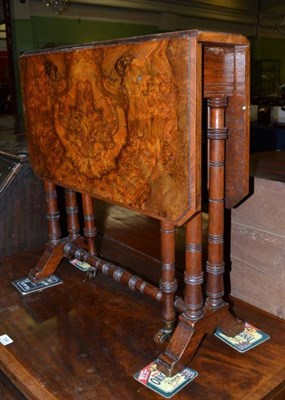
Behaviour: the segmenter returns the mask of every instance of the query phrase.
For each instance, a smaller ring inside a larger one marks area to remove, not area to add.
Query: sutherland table
[[[159,343],[171,336],[170,344],[158,359],[159,368],[168,375],[172,375],[192,359],[204,335],[213,332],[218,325],[227,335],[234,336],[243,329],[243,323],[232,315],[223,299],[223,283],[224,261],[223,256],[224,206],[231,209],[248,193],[249,81],[248,61],[249,43],[243,36],[194,30],[26,53],[21,58],[21,74],[31,163],[36,173],[45,183],[49,232],[49,244],[30,276],[34,280],[41,280],[54,273],[63,257],[75,257],[92,265],[91,273],[100,272],[162,303],[163,326],[154,337]],[[94,220],[93,197],[123,206],[160,220],[161,250],[161,276],[159,288],[124,269],[100,258],[95,247],[96,230]],[[208,209],[209,213],[207,274],[205,303],[202,296],[201,192],[202,137],[202,120],[207,120]],[[175,297],[177,286],[175,275],[175,226],[184,225],[186,231],[184,289],[184,298]],[[56,185],[64,186],[68,237],[61,238]],[[84,227],[81,235],[76,192],[81,193]]]

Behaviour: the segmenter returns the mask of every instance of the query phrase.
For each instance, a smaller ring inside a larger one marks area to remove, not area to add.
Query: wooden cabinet
[[[47,226],[45,215],[45,196],[42,183],[35,175],[33,171],[28,158],[26,145],[23,137],[14,135],[2,135],[0,147],[0,253],[0,258],[8,257],[14,254],[20,253],[43,247],[47,240],[47,233],[44,227]]]

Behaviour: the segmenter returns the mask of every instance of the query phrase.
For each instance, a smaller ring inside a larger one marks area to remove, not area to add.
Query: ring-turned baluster
[[[161,223],[160,235],[161,243],[161,278],[159,284],[159,286],[163,294],[163,307],[162,311],[163,327],[155,336],[155,341],[160,343],[166,340],[172,332],[176,318],[175,306],[174,305],[175,295],[177,288],[177,281],[175,277],[175,225],[169,222],[163,221]]]
[[[45,180],[44,185],[46,196],[47,217],[48,223],[48,231],[49,243],[52,245],[58,245],[61,241],[61,237],[60,218],[60,214],[58,209],[57,194],[56,187],[54,183]]]
[[[72,240],[76,240],[80,235],[80,230],[78,214],[78,208],[76,196],[76,192],[70,189],[65,189],[65,204],[67,216],[67,229],[69,234],[69,238]]]
[[[208,234],[208,260],[206,265],[207,277],[207,285],[206,289],[207,299],[207,305],[213,308],[217,308],[224,304],[223,298],[224,292],[223,274],[225,269],[224,256],[224,174],[225,152],[225,141],[227,138],[227,129],[225,126],[225,110],[228,104],[228,98],[211,98],[208,100],[209,114],[209,123],[207,133],[209,144],[209,163],[208,167],[209,175],[209,211]]]
[[[84,236],[86,240],[90,254],[95,255],[96,255],[95,240],[97,232],[95,225],[94,218],[94,213],[93,200],[91,196],[86,194],[82,194],[82,200],[84,219]]]
[[[202,285],[203,281],[202,260],[202,214],[201,212],[186,224],[186,243],[185,266],[184,278],[185,284],[185,289],[184,302],[187,310],[184,313],[185,318],[196,320],[202,317],[203,313],[203,302]]]

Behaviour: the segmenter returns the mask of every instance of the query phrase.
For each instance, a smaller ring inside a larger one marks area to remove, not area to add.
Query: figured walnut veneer
[[[187,38],[151,40],[140,43],[131,43],[114,46],[98,46],[58,51],[48,51],[21,58],[22,80],[26,109],[27,129],[29,133],[29,148],[32,164],[37,174],[42,178],[131,208],[156,217],[178,221],[192,214],[196,209],[195,199],[191,198],[190,181],[195,169],[196,157],[190,157],[190,146],[196,151],[196,140],[192,143],[194,136],[189,130],[190,104],[189,75],[190,71],[189,48],[190,44]]]
[[[226,207],[232,207],[246,195],[248,190],[248,114],[249,110],[248,57],[248,43],[243,36],[194,31],[180,32],[105,42],[25,53],[20,59],[22,83],[30,157],[34,169],[41,178],[135,210],[162,220],[166,219],[178,225],[183,224],[200,209],[201,108],[203,99],[224,96],[231,97],[227,115],[227,125],[230,131],[227,143],[226,174]]]

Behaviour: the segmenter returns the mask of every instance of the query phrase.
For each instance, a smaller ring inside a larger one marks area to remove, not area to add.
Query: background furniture
[[[231,293],[240,299],[258,307],[280,318],[285,319],[285,267],[284,263],[285,255],[284,243],[285,239],[285,212],[283,199],[285,195],[285,151],[271,151],[253,154],[251,158],[251,171],[252,181],[251,196],[237,208],[232,210],[231,258],[232,262],[231,281]]]
[[[41,248],[47,242],[45,200],[45,196],[41,181],[35,175],[29,162],[26,143],[24,135],[6,134],[0,134],[0,236],[0,258],[2,258],[20,253],[29,251],[36,248]]]

